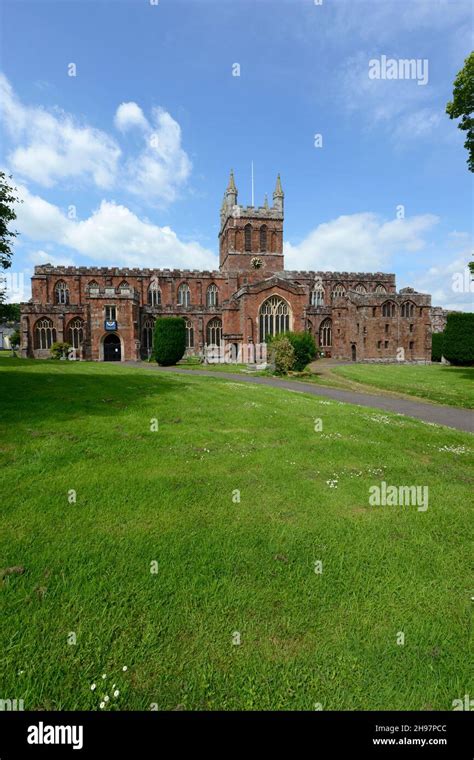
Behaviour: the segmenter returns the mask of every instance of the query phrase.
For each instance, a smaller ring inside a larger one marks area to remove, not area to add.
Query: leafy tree
[[[153,345],[155,358],[158,363],[164,366],[176,364],[184,355],[186,347],[186,333],[185,320],[180,317],[162,317],[157,319],[155,324]]]
[[[0,322],[20,322],[20,305],[11,303],[6,304],[4,303],[0,303]]]
[[[454,82],[453,99],[447,104],[446,111],[451,119],[461,118],[458,128],[466,132],[466,139],[464,146],[468,152],[468,159],[467,161],[470,172],[474,172],[474,120],[473,116],[474,108],[474,51],[465,60],[465,65],[458,73]]]
[[[10,345],[13,347],[18,347],[20,344],[21,337],[20,336],[20,332],[16,329],[9,337],[10,341]]]
[[[8,228],[9,224],[16,220],[16,214],[14,208],[14,204],[21,201],[17,195],[17,189],[8,182],[11,176],[7,177],[5,173],[0,171],[0,268],[6,269],[10,267],[13,253],[12,248],[13,240],[19,233]]]

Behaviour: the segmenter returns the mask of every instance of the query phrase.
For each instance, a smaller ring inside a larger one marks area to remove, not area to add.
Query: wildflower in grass
[[[123,666],[122,670],[124,671],[124,672],[128,670],[128,667],[127,666]]]
[[[105,703],[109,702],[110,698],[108,695],[105,695],[104,697],[104,701]]]
[[[105,703],[103,700],[100,704],[100,708],[102,709],[105,708]]]
[[[94,683],[92,683],[90,689],[91,687],[91,691],[94,691],[96,688],[96,684]]]
[[[113,694],[114,697],[118,697],[120,693],[119,690],[115,690]]]
[[[459,446],[452,446],[444,445],[443,447],[439,448],[438,449],[439,452],[446,452],[453,453],[458,455],[461,454],[468,453],[469,450],[465,447],[461,445]]]
[[[106,679],[107,675],[106,677],[106,674],[103,674],[102,677],[102,679]]]

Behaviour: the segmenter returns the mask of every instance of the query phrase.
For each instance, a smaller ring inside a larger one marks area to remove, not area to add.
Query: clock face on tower
[[[252,257],[251,262],[252,267],[255,269],[259,269],[263,266],[263,262],[262,258],[258,257]]]

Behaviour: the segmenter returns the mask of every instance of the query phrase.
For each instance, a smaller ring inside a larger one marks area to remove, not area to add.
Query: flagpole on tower
[[[253,208],[254,205],[254,171],[253,160],[251,163],[251,194],[252,200],[251,204]]]

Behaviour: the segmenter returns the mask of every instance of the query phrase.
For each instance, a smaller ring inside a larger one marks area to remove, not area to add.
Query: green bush
[[[293,368],[295,361],[295,351],[288,337],[287,336],[279,335],[272,339],[269,343],[270,356],[275,365],[275,372],[278,374],[286,374]]]
[[[442,331],[441,333],[432,333],[432,345],[431,360],[435,362],[440,362],[442,355],[443,335]]]
[[[312,335],[307,332],[289,332],[284,334],[284,337],[288,339],[293,347],[295,356],[294,364],[292,369],[299,372],[303,371],[308,364],[317,356],[317,349],[315,341]]]
[[[168,366],[176,364],[184,355],[186,347],[186,335],[185,320],[180,317],[163,317],[157,319],[155,324],[153,345],[155,358],[158,363],[164,366]]]
[[[20,342],[21,338],[19,330],[15,330],[9,337],[11,347],[16,347],[20,345]]]
[[[54,342],[51,347],[51,355],[53,359],[61,359],[61,357],[68,358],[69,351],[72,347],[70,343],[66,342]]]
[[[446,327],[443,334],[442,349],[443,356],[451,363],[455,365],[469,365],[474,364],[474,313],[454,313],[448,315]]]

